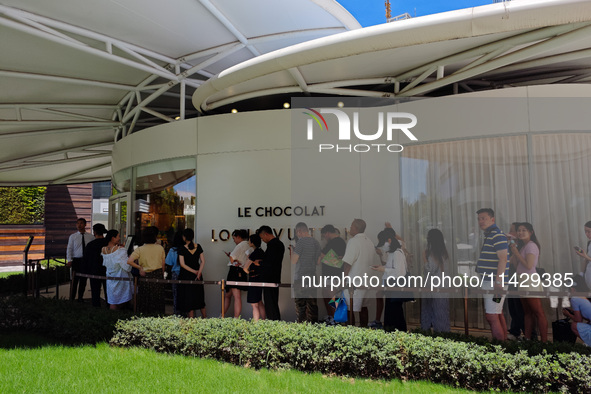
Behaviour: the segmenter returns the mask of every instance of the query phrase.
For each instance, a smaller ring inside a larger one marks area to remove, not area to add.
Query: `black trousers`
[[[87,277],[81,277],[75,276],[73,279],[72,291],[70,295],[70,300],[74,300],[76,293],[78,294],[78,300],[83,300],[83,296],[86,288],[87,281]],[[84,273],[84,260],[81,258],[73,258],[72,263],[72,270],[76,273]]]
[[[279,288],[264,288],[263,294],[266,314],[268,320],[281,320],[280,310],[278,305],[279,295]]]
[[[92,307],[100,307],[100,296],[101,286],[102,286],[106,301],[108,305],[106,285],[106,280],[96,279],[90,279],[90,285],[92,297]]]
[[[517,337],[521,335],[522,332],[525,333],[524,314],[521,299],[519,298],[507,297],[507,304],[511,319],[509,333]]]
[[[407,327],[403,307],[403,302],[399,301],[394,298],[386,298],[385,302],[384,321],[384,328],[389,331],[397,330],[402,331],[406,331]]]

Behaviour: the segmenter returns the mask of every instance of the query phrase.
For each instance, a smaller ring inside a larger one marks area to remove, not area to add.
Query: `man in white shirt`
[[[84,255],[84,249],[88,243],[94,240],[92,234],[86,232],[86,219],[82,218],[78,218],[76,223],[76,227],[78,231],[70,236],[68,242],[66,256],[68,262],[68,266],[71,266],[74,273],[80,273],[84,271],[83,267],[84,263],[83,257]],[[86,286],[87,278],[75,276],[73,279],[72,287],[70,295],[70,300],[74,299],[76,292],[78,293],[78,302],[83,302],[83,297]]]
[[[345,265],[345,275],[348,275],[353,282],[355,277],[367,277],[376,276],[370,266],[377,265],[377,256],[373,242],[364,234],[366,227],[366,222],[361,219],[354,219],[351,225],[349,233],[353,238],[349,240],[342,260]],[[371,291],[367,289],[356,289],[354,292],[352,310],[352,325],[355,325],[355,312],[359,312],[360,327],[367,327],[368,323],[368,302],[370,298],[375,297],[375,291]]]

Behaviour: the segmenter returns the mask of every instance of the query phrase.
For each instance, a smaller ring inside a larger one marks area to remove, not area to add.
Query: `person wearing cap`
[[[85,273],[92,275],[102,276],[106,276],[106,270],[103,264],[103,259],[101,255],[102,248],[108,244],[103,235],[108,232],[104,225],[99,223],[92,226],[95,239],[87,244],[84,250],[83,256]],[[100,291],[102,286],[106,302],[108,305],[106,286],[106,279],[102,279],[90,278],[90,284],[92,300],[92,306],[99,308],[100,306]]]

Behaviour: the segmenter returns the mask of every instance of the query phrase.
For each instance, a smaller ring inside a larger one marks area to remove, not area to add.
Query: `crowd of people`
[[[100,276],[116,277],[124,280],[90,279],[93,306],[100,307],[100,288],[104,289],[105,299],[111,309],[118,309],[133,299],[132,276],[152,279],[166,279],[167,264],[173,280],[202,281],[205,264],[204,249],[194,241],[194,231],[188,228],[176,233],[167,253],[157,240],[158,228],[148,227],[142,233],[141,246],[127,251],[120,243],[120,234],[115,230],[107,230],[101,223],[93,226],[94,239],[85,231],[86,221],[82,218],[77,221],[77,232],[69,236],[67,259],[75,271]],[[289,247],[289,255],[293,270],[292,290],[298,322],[320,322],[316,290],[304,287],[302,278],[317,275],[317,266],[324,277],[378,276],[382,280],[407,276],[409,272],[405,243],[388,222],[379,234],[376,245],[365,234],[366,222],[356,218],[350,225],[348,243],[332,224],[325,225],[321,230],[322,244],[312,236],[309,227],[302,221],[295,226],[295,244]],[[526,340],[539,337],[542,342],[547,341],[548,324],[540,297],[512,297],[507,300],[511,323],[508,330],[503,310],[506,289],[515,290],[524,285],[530,290],[542,290],[530,280],[507,286],[511,275],[528,278],[540,270],[538,263],[541,246],[531,223],[514,221],[506,235],[497,225],[494,211],[488,207],[477,211],[479,227],[485,233],[475,272],[492,279],[482,281],[482,289],[493,291],[483,294],[485,315],[493,337],[499,340],[516,339],[522,335]],[[227,252],[228,268],[224,316],[233,304],[233,316],[238,319],[242,314],[242,293],[247,292],[246,300],[252,309],[253,320],[265,319],[280,320],[279,287],[239,286],[234,282],[280,283],[285,247],[269,226],[262,226],[253,234],[237,228],[231,235],[235,245],[231,252]],[[392,293],[379,289],[357,288],[350,293],[345,289],[331,289],[326,286],[321,289],[323,302],[328,315],[323,322],[334,325],[334,299],[342,297],[351,301],[349,323],[364,327],[407,330],[403,303],[414,300],[414,294]],[[444,332],[450,331],[450,298],[422,292],[421,297],[421,329]],[[450,269],[450,258],[442,232],[435,228],[428,230],[422,260],[423,275],[440,276]],[[189,283],[172,283],[174,314],[193,318],[198,309],[202,318],[206,317],[205,293],[203,284]],[[139,281],[137,303],[139,312],[164,314],[164,292],[166,284],[161,281]],[[591,346],[591,303],[587,298],[571,297],[572,309],[564,309],[564,315],[573,320],[572,331]],[[576,252],[583,260],[577,290],[587,291],[591,286],[591,222],[586,222],[585,233],[589,241],[585,250],[575,246]],[[71,298],[82,302],[86,277],[73,276]],[[376,313],[375,320],[369,322],[368,305],[375,301]]]

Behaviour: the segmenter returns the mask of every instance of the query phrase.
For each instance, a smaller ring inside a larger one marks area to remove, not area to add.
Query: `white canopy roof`
[[[317,94],[383,97],[414,97],[426,95],[438,95],[511,86],[553,83],[590,83],[591,77],[591,2],[587,0],[517,0],[400,21],[342,33],[291,46],[244,62],[223,71],[197,89],[193,97],[194,106],[204,112],[253,98],[281,94]],[[299,78],[290,73],[294,69],[299,70]]]
[[[97,1],[83,0],[0,0],[0,156],[0,185],[32,185],[85,182],[110,179],[110,152],[115,139],[143,128],[196,115],[196,111],[186,105],[195,89],[210,77],[233,65],[287,46],[360,27],[359,23],[334,0],[248,0],[176,0],[172,1],[140,0]]]

